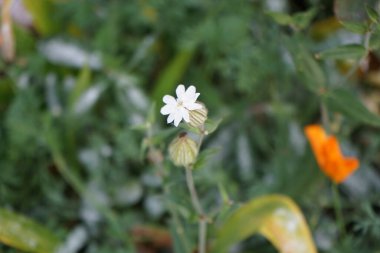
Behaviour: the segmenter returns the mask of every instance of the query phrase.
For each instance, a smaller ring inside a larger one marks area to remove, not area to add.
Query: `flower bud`
[[[186,167],[194,163],[196,160],[198,152],[197,144],[192,139],[188,137],[186,133],[181,133],[177,138],[173,140],[169,146],[169,151],[170,157],[173,162],[176,166],[184,166]]]
[[[207,119],[208,110],[207,109],[203,103],[196,102],[201,105],[202,105],[202,107],[201,109],[193,110],[189,111],[190,118],[190,122],[188,124],[193,127],[197,128],[203,125]]]

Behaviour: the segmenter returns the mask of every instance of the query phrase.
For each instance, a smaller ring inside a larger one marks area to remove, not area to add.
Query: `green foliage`
[[[320,59],[357,59],[362,57],[365,56],[366,50],[362,45],[354,44],[349,44],[351,45],[346,45],[340,46],[336,48],[328,49],[318,54],[317,57]]]
[[[25,217],[4,209],[0,209],[0,222],[1,226],[0,233],[0,241],[6,244],[27,252],[46,253],[54,253],[58,248],[60,242],[49,230],[44,227]]]
[[[295,253],[300,252],[317,252],[309,232],[308,227],[299,209],[294,202],[286,197],[279,195],[268,195],[250,201],[246,204],[236,209],[226,221],[219,229],[215,243],[213,247],[214,252],[227,252],[231,246],[248,237],[257,233],[261,234],[273,243],[280,252],[285,252],[290,250]]]
[[[66,242],[78,226],[84,228],[86,235],[76,252],[136,252],[136,248],[159,252],[173,251],[188,253],[195,250],[198,239],[198,216],[192,207],[186,187],[183,169],[172,166],[168,158],[167,145],[182,129],[199,135],[200,131],[182,124],[180,129],[167,125],[159,110],[163,105],[162,96],[166,94],[174,95],[176,84],[195,85],[200,93],[199,99],[208,107],[207,134],[193,171],[195,183],[203,205],[210,217],[208,240],[210,249],[218,240],[218,233],[226,235],[224,243],[235,244],[240,252],[275,252],[273,246],[261,237],[251,236],[255,229],[243,235],[237,223],[222,229],[232,217],[245,225],[247,219],[254,223],[257,213],[238,214],[244,209],[244,203],[263,195],[281,193],[293,199],[302,210],[319,252],[376,252],[379,248],[379,149],[379,66],[380,34],[378,0],[352,0],[278,1],[281,5],[273,6],[270,1],[220,0],[157,1],[153,0],[125,1],[85,0],[81,1],[40,0],[23,2],[33,18],[33,24],[26,27],[14,21],[16,59],[11,62],[0,61],[0,205],[37,221]],[[303,126],[314,123],[329,124],[330,133],[338,136],[344,155],[358,157],[362,166],[340,187],[346,234],[339,235],[327,178],[320,171],[303,132]],[[172,246],[143,237],[135,232],[142,224],[162,227],[171,237]],[[16,252],[17,245],[2,241],[0,252]],[[56,238],[45,230],[41,239],[55,245]],[[28,228],[14,240],[33,234]],[[4,222],[17,222],[19,215],[13,216]],[[48,46],[56,42],[61,46],[49,51]],[[264,208],[260,215],[266,216],[271,212]],[[3,230],[4,218],[0,223],[0,234]]]

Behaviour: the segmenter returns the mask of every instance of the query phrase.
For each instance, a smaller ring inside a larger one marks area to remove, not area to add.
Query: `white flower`
[[[176,90],[177,99],[170,95],[166,95],[163,97],[163,101],[166,105],[161,108],[161,114],[165,115],[169,115],[167,119],[168,124],[174,121],[174,125],[177,127],[183,118],[186,122],[190,122],[189,111],[194,110],[201,109],[202,105],[195,102],[200,94],[201,93],[196,93],[196,89],[194,86],[190,86],[186,91],[184,85],[180,84]]]

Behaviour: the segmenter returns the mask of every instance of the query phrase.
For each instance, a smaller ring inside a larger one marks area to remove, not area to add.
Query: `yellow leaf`
[[[217,233],[217,238],[212,247],[214,253],[222,253],[227,252],[231,246],[255,234],[259,233],[265,237],[282,253],[315,253],[317,252],[306,222],[301,211],[295,203],[288,197],[280,195],[270,195],[257,198],[238,208],[219,229]]]
[[[0,209],[0,242],[4,244],[21,250],[26,252],[45,253],[54,253],[57,249],[59,243],[58,239],[54,236],[52,232],[28,218],[23,216],[4,209]]]

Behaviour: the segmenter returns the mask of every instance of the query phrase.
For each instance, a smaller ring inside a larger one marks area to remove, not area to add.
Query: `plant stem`
[[[346,234],[342,209],[338,187],[336,183],[333,183],[332,186],[333,199],[334,205],[335,215],[338,223],[340,235],[343,236]]]
[[[187,167],[185,168],[186,172],[186,180],[187,184],[190,194],[193,206],[199,216],[199,236],[198,253],[205,253],[206,243],[207,222],[207,218],[200,203],[194,184],[194,182],[192,174],[192,169],[191,167]]]
[[[197,213],[199,217],[199,224],[198,245],[198,253],[206,253],[207,221],[208,219],[200,203],[199,199],[194,183],[194,181],[192,173],[192,166],[187,166],[186,168],[185,166],[186,176],[186,180],[188,188],[190,193],[192,204]],[[199,154],[199,152],[205,135],[204,131],[204,127],[203,127],[199,129],[201,130],[201,132],[198,143],[197,144],[197,150]]]
[[[320,108],[321,112],[322,124],[325,129],[329,134],[331,130],[330,127],[330,122],[329,117],[328,110],[324,102],[322,101],[321,100]]]
[[[189,166],[185,168],[186,172],[186,180],[188,188],[190,193],[193,206],[196,211],[199,215],[203,215],[204,213],[197,194],[194,184],[194,182],[192,174],[192,170]]]
[[[206,251],[206,247],[207,229],[207,218],[205,217],[201,217],[199,223],[199,239],[198,252],[201,253],[205,253]]]

